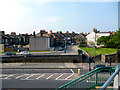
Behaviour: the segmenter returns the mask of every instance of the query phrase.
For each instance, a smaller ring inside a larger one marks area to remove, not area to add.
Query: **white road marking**
[[[23,74],[26,75],[31,75],[29,74]]]
[[[71,69],[70,69],[73,74],[75,72]]]
[[[35,79],[38,79],[44,76],[44,74],[41,75]]]
[[[27,79],[28,79],[34,75],[31,75],[26,78]]]
[[[52,73],[50,76],[45,79],[48,79],[54,75]]]
[[[25,75],[21,75],[15,78],[16,79],[23,77]]]
[[[62,74],[55,79],[56,80],[57,80],[64,75]]]
[[[70,80],[71,81],[76,79],[67,79],[67,81]],[[65,79],[58,79],[60,80],[64,80],[65,82]]]
[[[72,74],[70,75],[66,78],[64,79],[66,80],[75,74]]]
[[[94,82],[96,81],[92,81],[86,80],[86,82]]]
[[[1,75],[0,75],[1,78],[3,76]]]
[[[10,74],[12,75],[9,75],[3,79],[9,79],[9,77],[11,77],[15,74]]]

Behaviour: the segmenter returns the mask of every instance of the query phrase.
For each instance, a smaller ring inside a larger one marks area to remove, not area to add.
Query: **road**
[[[2,80],[2,87],[5,88],[56,88],[62,85],[79,77],[82,75],[83,75],[83,73],[79,75],[77,73],[77,69],[3,69],[2,71],[2,75],[0,75],[0,79]],[[84,72],[83,70],[82,72]]]

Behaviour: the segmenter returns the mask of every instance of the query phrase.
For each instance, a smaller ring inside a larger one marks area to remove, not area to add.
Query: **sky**
[[[85,32],[92,32],[93,28],[96,28],[101,31],[116,31],[118,28],[118,3],[117,1],[107,0],[106,1],[107,2],[95,2],[95,0],[90,1],[88,0],[84,0],[84,2],[83,2],[76,0],[69,0],[67,1],[63,0],[59,1],[53,0],[54,1],[44,0],[0,0],[0,31],[5,31],[5,33],[7,33],[16,32],[17,34],[22,33],[28,33],[30,34],[34,32],[32,31],[36,31],[37,34],[39,31],[44,29],[49,32],[51,30],[54,32],[60,31],[64,32],[68,31],[71,32],[73,31],[78,33]],[[101,0],[104,1],[105,1],[105,0]]]

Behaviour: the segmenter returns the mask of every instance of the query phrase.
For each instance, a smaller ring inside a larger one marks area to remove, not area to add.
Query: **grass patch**
[[[0,54],[4,54],[4,52],[0,52]]]
[[[96,48],[95,51],[96,51],[96,55],[103,54],[107,55],[111,54],[115,54],[117,50],[116,48]],[[94,48],[81,47],[80,48],[84,50],[93,56],[94,56]]]

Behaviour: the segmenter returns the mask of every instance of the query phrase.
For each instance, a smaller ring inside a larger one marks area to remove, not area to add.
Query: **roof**
[[[60,36],[55,33],[52,33],[55,37],[59,37]]]
[[[60,34],[57,34],[61,37],[64,37]]]

